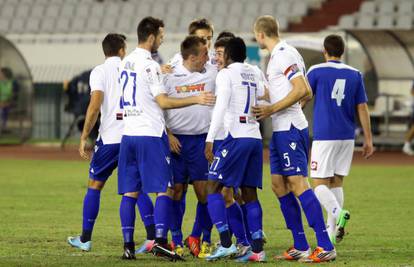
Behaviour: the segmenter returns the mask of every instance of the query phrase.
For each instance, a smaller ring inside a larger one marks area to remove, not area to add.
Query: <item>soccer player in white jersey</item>
[[[277,21],[271,16],[261,16],[256,21],[254,27],[255,36],[260,48],[268,50],[271,54],[267,69],[271,105],[253,107],[254,112],[258,119],[262,119],[271,116],[272,118],[273,133],[270,145],[270,164],[273,190],[280,202],[280,207],[285,219],[287,228],[291,230],[295,244],[281,255],[280,259],[318,262],[336,259],[336,252],[327,233],[320,204],[313,191],[307,182],[308,154],[309,143],[308,128],[308,123],[302,111],[299,101],[311,95],[311,90],[305,77],[305,66],[302,58],[296,49],[280,39]],[[318,245],[314,252],[310,254],[310,248],[305,236],[302,222],[300,206],[296,198],[298,198],[309,223],[316,235]]]
[[[239,232],[245,234],[240,206],[233,200],[234,209],[229,210],[226,206],[221,190],[224,187],[230,190],[241,188],[243,200],[246,204],[248,224],[249,230],[252,236],[252,250],[235,260],[242,262],[253,261],[265,261],[265,255],[263,248],[262,219],[262,209],[257,197],[256,189],[262,187],[263,150],[259,125],[252,113],[251,107],[255,105],[258,97],[264,95],[264,87],[257,72],[253,66],[243,63],[246,58],[246,47],[242,39],[237,37],[229,40],[226,45],[224,55],[226,68],[222,69],[216,77],[217,102],[213,112],[212,120],[206,142],[213,143],[218,132],[223,126],[226,131],[226,138],[216,152],[209,171],[208,192],[208,209],[212,220],[220,234],[220,245],[206,260],[215,260],[237,254],[237,249],[230,239],[229,225],[231,220],[241,220],[241,225],[231,229],[234,233]]]
[[[120,207],[121,224],[124,240],[124,250],[123,259],[135,259],[134,249],[135,206],[139,190],[145,193],[156,193],[157,197],[154,210],[154,218],[156,229],[155,243],[152,250],[155,254],[167,257],[174,260],[182,258],[167,249],[167,234],[172,208],[172,171],[170,165],[171,160],[167,136],[166,136],[163,109],[178,108],[196,104],[213,105],[215,98],[211,93],[203,92],[199,95],[182,98],[176,98],[168,97],[162,82],[160,66],[151,57],[151,52],[156,51],[162,43],[164,35],[164,24],[161,20],[151,17],[147,17],[140,21],[137,29],[138,37],[138,47],[123,60],[120,65],[120,81],[123,93],[122,100],[124,111],[124,128],[120,148],[118,178],[118,193],[123,195]]]
[[[345,64],[340,61],[345,47],[343,39],[337,35],[328,35],[324,41],[324,55],[326,63],[319,64],[310,68],[307,75],[315,99],[313,117],[313,139],[311,155],[311,176],[313,180],[315,193],[320,202],[327,212],[327,227],[332,243],[340,242],[344,235],[344,228],[350,217],[350,212],[342,208],[344,200],[343,185],[343,178],[349,174],[354,150],[355,126],[355,111],[356,109],[363,129],[364,137],[363,154],[365,158],[369,158],[373,153],[373,148],[369,114],[367,104],[367,98],[361,72]]]
[[[197,105],[187,107],[178,109],[170,109],[166,111],[166,124],[169,134],[169,139],[178,142],[178,147],[172,147],[172,155],[171,162],[173,170],[174,180],[173,215],[170,228],[174,245],[177,253],[183,255],[183,237],[181,228],[183,213],[181,202],[184,188],[188,183],[192,184],[198,200],[196,214],[196,218],[201,224],[201,228],[211,231],[212,224],[208,214],[207,203],[207,192],[206,188],[208,169],[208,162],[204,155],[205,140],[211,120],[212,107]],[[165,74],[164,83],[168,96],[179,98],[183,98],[191,96],[196,96],[203,92],[209,92],[214,93],[217,68],[210,64],[206,64],[209,58],[208,56],[207,43],[205,39],[194,35],[189,35],[181,44],[181,54],[183,58],[182,62],[175,65],[171,74]],[[190,237],[199,239],[200,235],[193,232]],[[212,241],[208,240],[208,244]]]
[[[214,30],[213,24],[208,20],[204,18],[200,18],[202,19],[197,19],[193,21],[189,24],[188,30],[188,34],[191,35],[195,35],[199,37],[204,38],[207,42],[207,46],[209,53],[209,58],[208,62],[211,64],[215,65],[214,56],[214,55],[210,50],[213,38]],[[173,58],[167,63],[173,67],[177,64],[181,63],[183,60],[181,53],[178,53],[173,56]]]
[[[118,68],[122,58],[125,56],[125,36],[118,34],[108,34],[102,42],[102,46],[105,57],[105,62],[95,67],[92,71],[90,75],[91,98],[86,115],[84,127],[81,135],[79,149],[80,156],[85,159],[89,160],[90,156],[85,149],[88,137],[98,118],[99,113],[101,113],[101,122],[99,130],[99,136],[95,148],[95,152],[90,163],[88,188],[83,203],[83,224],[82,235],[68,238],[68,243],[72,246],[80,249],[84,251],[90,251],[92,243],[91,237],[95,221],[98,215],[100,202],[100,194],[107,180],[117,166],[118,162],[119,146],[121,139],[121,133],[123,128],[122,117],[122,112],[120,108],[120,102],[121,92],[118,85]]]

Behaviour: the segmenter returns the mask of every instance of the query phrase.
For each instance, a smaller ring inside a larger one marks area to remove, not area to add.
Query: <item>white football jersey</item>
[[[305,76],[305,65],[302,57],[296,49],[288,44],[284,41],[280,41],[274,48],[271,54],[267,69],[267,73],[269,85],[269,92],[271,103],[273,104],[281,100],[287,96],[292,89],[292,85],[289,81],[301,75]],[[272,121],[273,131],[288,131],[292,125],[301,130],[308,127],[308,123],[299,103],[296,103],[291,106],[272,115]]]
[[[155,97],[166,92],[162,81],[160,65],[152,59],[149,51],[137,47],[133,52],[123,59],[120,65],[120,85],[123,91],[124,125],[124,129],[123,134],[130,136],[148,136],[161,137],[165,129],[165,123],[162,109],[159,106],[155,99]]]
[[[216,80],[216,85],[217,97],[216,104],[214,108],[212,120],[206,142],[213,142],[217,133],[224,123],[226,134],[229,134],[235,138],[252,138],[261,139],[259,124],[253,115],[251,107],[257,105],[257,98],[264,95],[264,83],[256,68],[249,64],[245,63],[232,63],[218,73]]]
[[[122,135],[123,126],[122,117],[122,111],[120,106],[121,92],[118,81],[119,74],[118,70],[121,59],[118,57],[108,57],[104,63],[95,67],[90,74],[90,82],[91,93],[94,91],[102,91],[104,95],[100,110],[101,115],[100,119],[99,136],[102,140],[103,144],[113,144],[120,143]]]
[[[181,98],[198,95],[199,95],[202,91],[215,93],[215,81],[217,74],[217,68],[207,63],[203,72],[190,72],[181,62],[174,66],[173,73],[165,75],[164,82],[166,90],[169,96],[176,98]],[[195,135],[207,133],[208,131],[211,119],[212,107],[200,105],[194,105],[176,109],[170,109],[165,112],[166,116],[166,126],[175,134]]]

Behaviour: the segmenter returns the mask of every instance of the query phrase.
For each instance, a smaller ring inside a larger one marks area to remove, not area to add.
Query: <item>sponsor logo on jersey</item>
[[[90,171],[92,173],[94,173],[94,169],[92,167]]]
[[[218,179],[222,180],[223,178],[221,174],[218,176]]]
[[[228,153],[228,150],[227,149],[223,149],[221,152],[221,153],[224,159],[227,155]]]
[[[166,156],[165,158],[168,164],[170,164],[170,157]]]
[[[294,142],[292,142],[288,145],[290,146],[292,150],[296,150],[296,143]]]
[[[297,166],[296,172],[301,172],[301,169],[298,167]]]
[[[316,171],[317,169],[318,163],[316,161],[312,161],[311,164],[311,170]]]
[[[205,85],[205,83],[201,83],[203,84],[188,85],[178,86],[175,87],[177,93],[181,93],[196,92],[200,92],[204,91]]]
[[[174,77],[185,77],[188,75],[186,74],[174,74]]]

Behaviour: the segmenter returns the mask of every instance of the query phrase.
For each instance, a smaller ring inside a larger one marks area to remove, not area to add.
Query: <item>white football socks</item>
[[[336,221],[342,209],[343,197],[343,193],[342,188],[335,188],[335,192],[330,189],[325,185],[318,185],[314,190],[316,196],[321,204],[327,212],[328,217],[327,218],[327,230],[330,237],[335,234]],[[341,203],[340,200],[340,191],[342,192]]]

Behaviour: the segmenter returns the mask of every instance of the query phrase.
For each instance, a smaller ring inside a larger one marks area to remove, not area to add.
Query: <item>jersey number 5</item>
[[[331,98],[336,100],[337,106],[341,106],[342,101],[345,97],[344,90],[345,90],[346,80],[344,79],[336,79],[335,83],[332,90]]]
[[[132,100],[132,106],[136,106],[136,102],[135,98],[136,92],[136,78],[137,74],[134,72],[130,72],[128,76],[128,72],[124,70],[121,74],[120,78],[120,82],[122,82],[123,79],[122,92],[122,96],[120,104],[122,109],[125,106],[130,106],[131,104],[130,102],[125,100],[125,89],[128,83],[129,77],[130,75],[133,79],[133,83]]]

